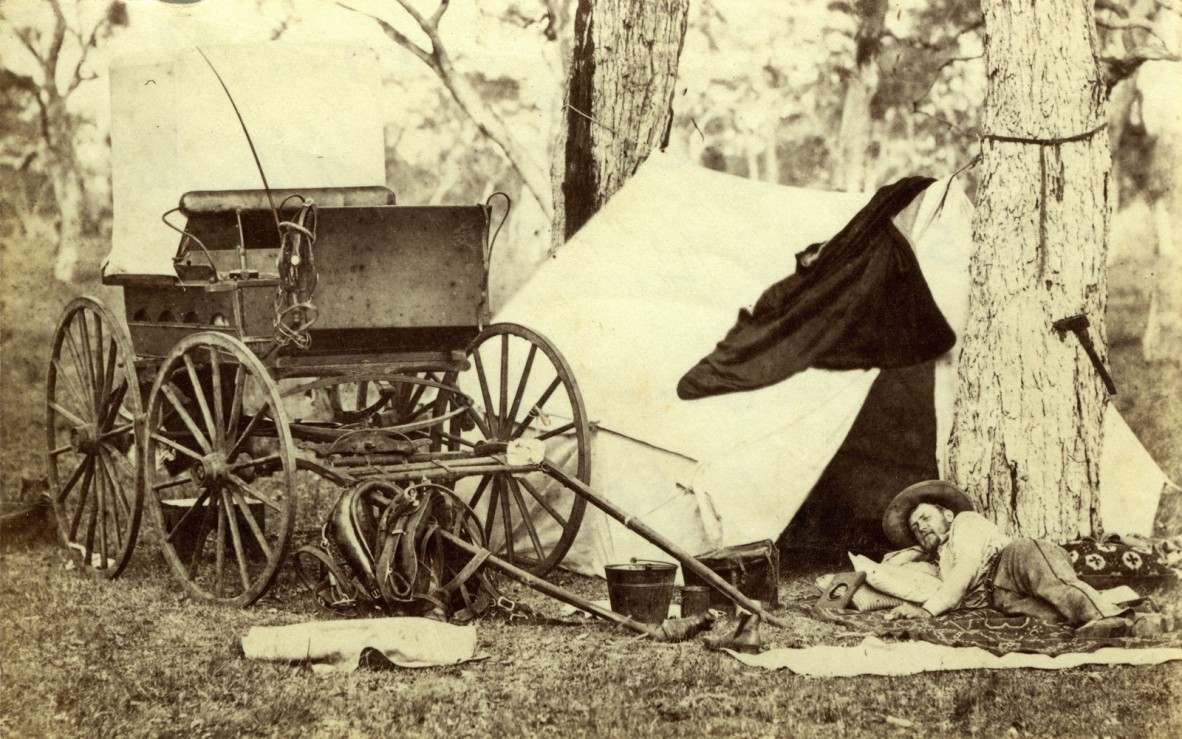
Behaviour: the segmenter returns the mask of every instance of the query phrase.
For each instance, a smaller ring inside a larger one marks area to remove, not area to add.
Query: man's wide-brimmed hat
[[[889,540],[895,545],[904,548],[913,546],[917,543],[909,525],[909,518],[916,507],[922,503],[930,503],[949,509],[955,514],[973,510],[973,505],[965,493],[950,483],[940,480],[930,480],[913,484],[899,493],[888,506],[883,516],[883,528]]]

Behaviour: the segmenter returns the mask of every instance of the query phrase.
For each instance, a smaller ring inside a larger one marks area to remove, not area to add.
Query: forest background
[[[278,0],[247,4],[208,0],[197,3],[5,0],[0,7],[0,259],[2,263],[4,446],[38,413],[24,390],[42,383],[43,358],[19,350],[35,337],[49,336],[59,305],[76,293],[96,292],[117,305],[118,291],[98,288],[99,270],[110,244],[111,211],[108,64],[120,56],[167,54],[180,43],[215,44],[271,41],[364,44],[377,50],[386,93],[375,102],[386,121],[386,179],[403,203],[472,203],[500,189],[514,197],[515,209],[493,258],[490,288],[494,312],[558,243],[551,235],[550,173],[569,59],[575,3],[570,0],[501,0],[449,4],[434,30],[398,3],[377,1]],[[963,169],[976,155],[985,86],[981,8],[970,0],[896,0],[749,2],[693,1],[679,67],[668,150],[715,169],[780,184],[822,189],[871,190],[910,173],[940,177]],[[1182,199],[1179,170],[1182,16],[1173,0],[1139,0],[1124,4],[1100,0],[1096,13],[1112,92],[1108,109],[1114,164],[1115,213],[1110,241],[1110,344],[1139,348],[1150,392],[1168,400],[1178,381],[1180,319],[1157,306],[1152,296],[1180,283]],[[1169,434],[1140,419],[1135,399],[1127,392],[1116,401],[1174,479],[1180,478]],[[7,490],[26,465],[6,452],[3,479]],[[976,169],[961,172],[972,194]]]

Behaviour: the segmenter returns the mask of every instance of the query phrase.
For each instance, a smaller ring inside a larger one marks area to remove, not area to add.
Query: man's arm
[[[932,615],[936,616],[956,608],[964,599],[967,594],[977,569],[978,558],[974,558],[970,556],[962,556],[957,559],[955,566],[945,573],[942,570],[942,584],[935,594],[923,604],[923,608]]]
[[[883,556],[882,563],[896,565],[900,565],[923,560],[927,555],[918,545],[904,549],[890,552]]]

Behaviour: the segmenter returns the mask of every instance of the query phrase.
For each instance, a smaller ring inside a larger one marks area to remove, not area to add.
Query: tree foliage
[[[37,9],[28,4],[0,7],[0,30],[16,42],[25,59],[10,60],[0,77],[0,91],[9,102],[0,108],[4,135],[0,148],[3,165],[12,169],[6,190],[13,196],[17,219],[24,238],[44,238],[46,234],[37,232],[31,219],[44,212],[50,200],[56,211],[55,276],[61,281],[71,280],[76,266],[88,202],[85,196],[84,173],[80,169],[77,154],[82,130],[90,119],[70,106],[71,100],[80,88],[98,78],[97,72],[90,67],[91,54],[119,28],[128,24],[127,6],[119,0],[98,6],[86,3],[51,0]]]

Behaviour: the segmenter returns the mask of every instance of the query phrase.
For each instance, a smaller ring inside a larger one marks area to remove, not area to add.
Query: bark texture
[[[667,142],[679,59],[687,26],[688,0],[579,0],[574,22],[574,40],[564,115],[557,150],[563,152],[560,171],[555,171],[554,244],[551,251],[577,231],[636,170],[654,148],[660,148]]]
[[[981,511],[1011,533],[1062,540],[1099,529],[1097,497],[1104,387],[1075,334],[1058,335],[1051,326],[1056,320],[1082,313],[1089,319],[1091,336],[1101,357],[1105,357],[1106,249],[1110,213],[1109,190],[1110,156],[1105,120],[1105,87],[1099,68],[1092,4],[1084,0],[1041,0],[1036,3],[984,0],[988,89],[983,120],[981,179],[974,229],[969,325],[962,344],[958,395],[949,454],[951,478],[969,493]]]

